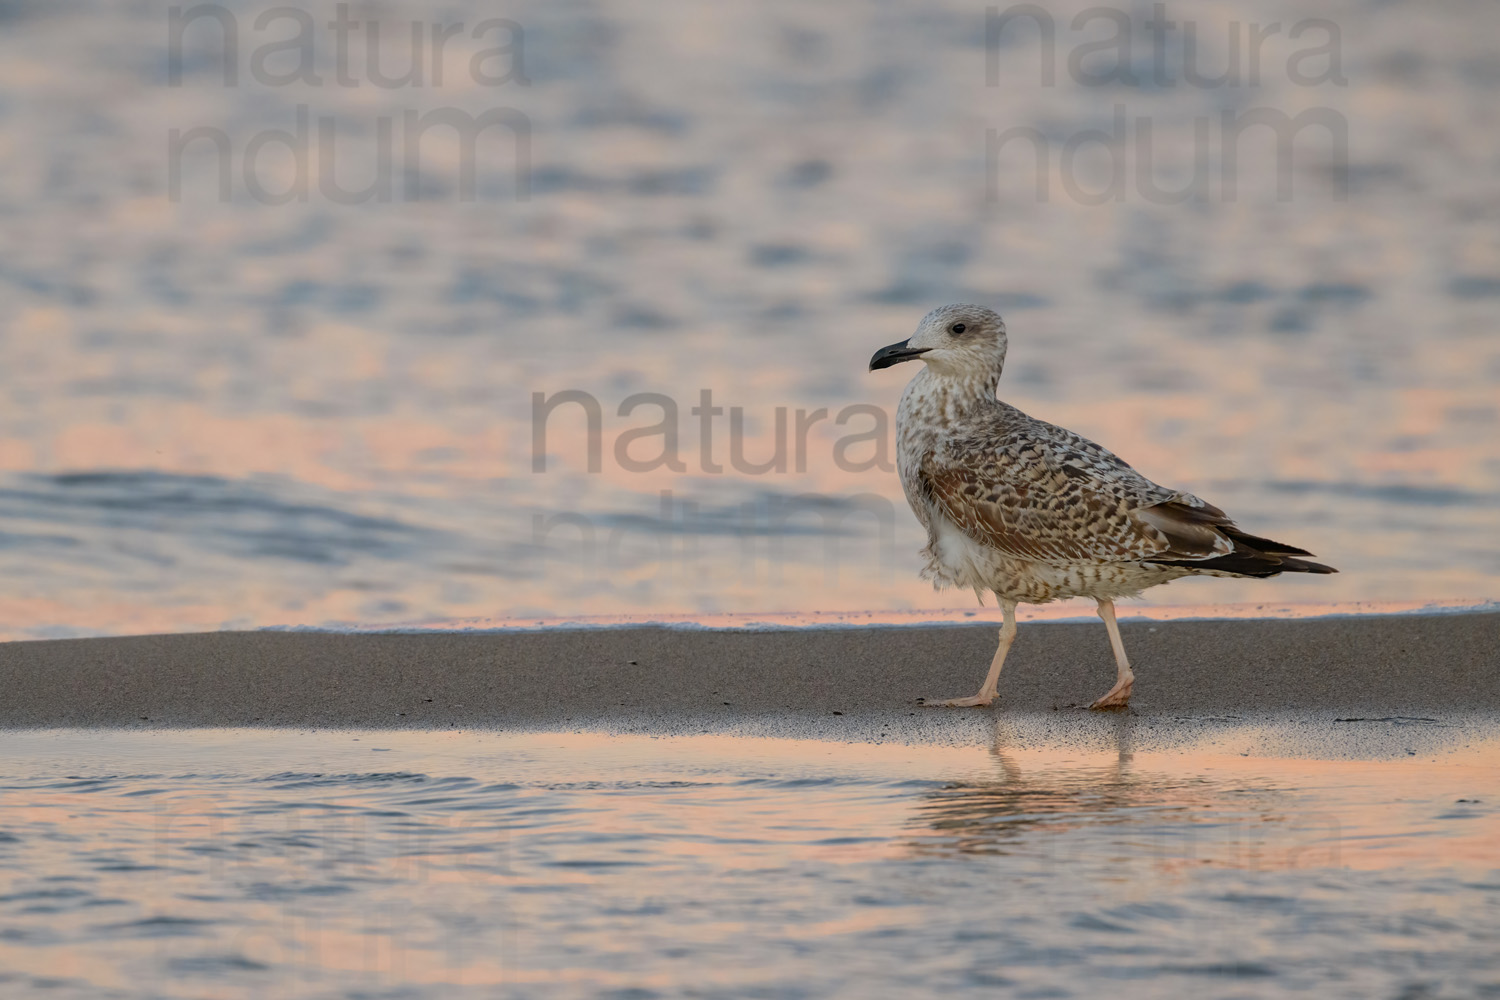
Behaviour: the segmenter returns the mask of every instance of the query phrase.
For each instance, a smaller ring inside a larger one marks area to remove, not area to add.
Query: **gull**
[[[999,314],[985,307],[959,304],[940,307],[926,315],[912,338],[880,349],[870,360],[871,372],[918,358],[925,364],[901,396],[897,417],[898,469],[907,500],[928,534],[923,575],[938,587],[972,588],[982,605],[985,591],[994,593],[1004,614],[998,647],[979,692],[971,697],[923,701],[929,705],[952,707],[988,706],[996,698],[1000,671],[1017,633],[1016,605],[1080,596],[1094,599],[1107,630],[1117,669],[1115,685],[1089,707],[1096,709],[1126,707],[1135,681],[1116,623],[1114,600],[1189,575],[1267,578],[1286,572],[1333,574],[1334,568],[1301,558],[1313,553],[1241,531],[1222,510],[1187,492],[1157,485],[1106,449],[1073,432],[1032,417],[996,398],[1007,348],[1007,330]]]

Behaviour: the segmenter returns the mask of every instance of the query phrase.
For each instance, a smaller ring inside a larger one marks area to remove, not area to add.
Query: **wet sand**
[[[375,634],[257,631],[0,643],[0,726],[14,728],[64,726],[519,727],[665,725],[669,728],[733,725],[738,720],[793,718],[804,732],[840,731],[856,717],[925,728],[988,720],[995,713],[1063,711],[1085,705],[1112,684],[1113,666],[1102,624],[1024,624],[1001,681],[1001,698],[988,710],[919,709],[918,697],[969,694],[977,688],[996,643],[991,625],[767,630],[703,630],[651,626],[477,633]],[[1121,626],[1138,677],[1130,711],[1140,717],[1271,711],[1347,717],[1500,710],[1500,612],[1300,619],[1128,622]]]

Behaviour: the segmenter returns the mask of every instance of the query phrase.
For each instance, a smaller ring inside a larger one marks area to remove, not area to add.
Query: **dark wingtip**
[[[1286,571],[1326,575],[1327,574],[1334,574],[1339,572],[1336,568],[1307,560],[1296,558],[1283,558],[1281,567]]]
[[[1209,570],[1256,578],[1269,578],[1285,572],[1298,572],[1314,574],[1331,574],[1339,572],[1333,567],[1303,559],[1259,552],[1246,548],[1241,548],[1228,555],[1213,558],[1194,560],[1147,560],[1155,565],[1176,566],[1198,570]]]
[[[1311,552],[1300,548],[1259,536],[1252,535],[1231,524],[1218,525],[1219,531],[1231,540],[1267,554],[1293,556],[1313,556]]]

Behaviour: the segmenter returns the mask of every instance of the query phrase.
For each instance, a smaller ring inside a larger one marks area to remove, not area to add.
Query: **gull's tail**
[[[1306,550],[1243,532],[1231,524],[1217,524],[1216,530],[1235,545],[1232,553],[1212,558],[1196,560],[1151,560],[1154,564],[1178,566],[1195,570],[1239,576],[1262,578],[1272,577],[1284,572],[1295,572],[1317,574],[1330,574],[1338,572],[1335,568],[1300,557],[1313,555]]]

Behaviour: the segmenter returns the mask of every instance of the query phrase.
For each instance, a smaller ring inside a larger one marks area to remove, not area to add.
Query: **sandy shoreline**
[[[969,694],[978,684],[996,641],[992,625],[765,631],[687,630],[658,627],[501,633],[355,634],[256,631],[0,643],[0,727],[101,726],[220,726],[473,727],[610,724],[632,719],[863,715],[929,716],[1048,711],[1083,705],[1109,687],[1113,670],[1102,625],[1057,623],[1024,626],[1001,681],[1001,698],[991,710],[917,710],[918,696]],[[1500,612],[1287,620],[1132,622],[1121,626],[1138,676],[1132,707],[1134,714],[1306,711],[1344,714],[1500,709]]]

